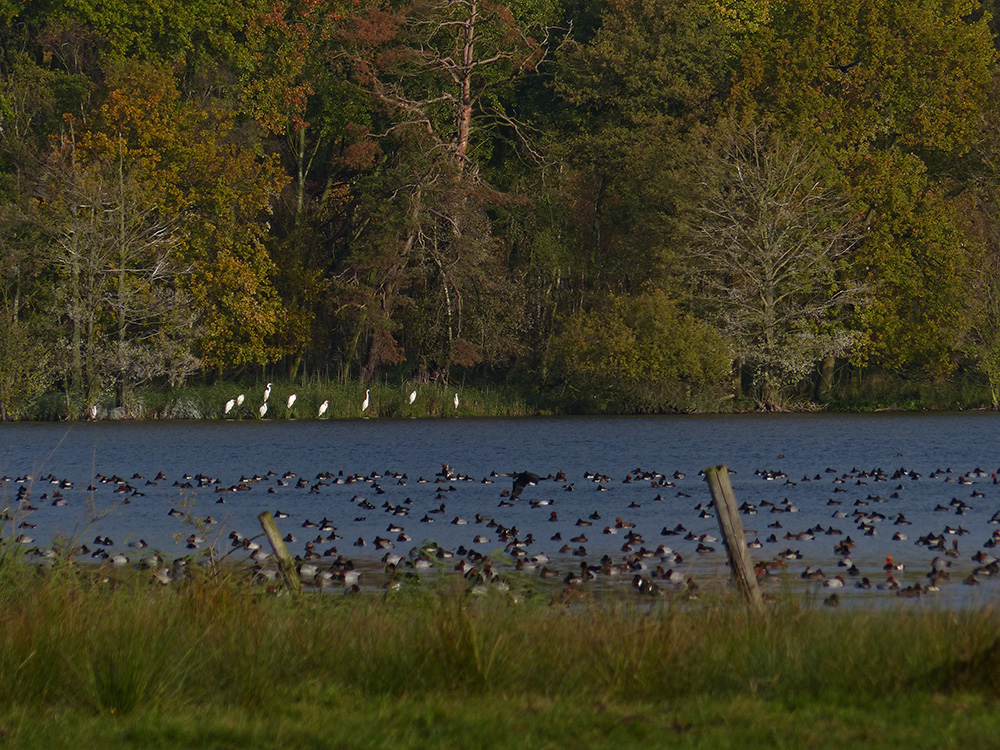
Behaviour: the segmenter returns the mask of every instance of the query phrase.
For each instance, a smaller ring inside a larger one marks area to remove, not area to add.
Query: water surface
[[[665,545],[684,559],[673,567],[701,575],[726,572],[722,543],[701,540],[717,551],[697,553],[698,537],[719,535],[707,487],[698,474],[706,466],[724,463],[730,468],[737,499],[757,506],[757,514],[742,517],[749,536],[765,543],[752,553],[757,561],[797,548],[804,557],[789,563],[788,577],[795,581],[806,566],[821,567],[829,577],[839,572],[833,545],[848,534],[859,544],[852,557],[872,583],[884,580],[883,561],[888,553],[907,565],[896,577],[904,584],[922,582],[936,552],[913,543],[924,534],[945,534],[960,547],[944,599],[992,597],[990,577],[974,588],[958,583],[978,565],[971,559],[998,526],[989,523],[1000,506],[1000,489],[991,476],[1000,466],[997,438],[1000,415],[979,413],[948,414],[798,415],[493,419],[98,423],[0,425],[0,473],[9,476],[3,492],[13,508],[18,490],[30,485],[30,527],[16,529],[44,548],[58,533],[76,537],[93,551],[96,536],[112,539],[107,549],[139,556],[127,543],[143,539],[166,556],[189,554],[185,540],[195,529],[170,511],[181,507],[214,520],[209,537],[226,549],[230,531],[249,536],[259,534],[258,513],[282,510],[281,530],[293,536],[292,553],[303,553],[306,540],[354,559],[378,560],[389,550],[403,555],[424,539],[489,554],[506,546],[488,520],[517,532],[509,538],[533,537],[528,554],[546,553],[559,572],[579,569],[581,558],[561,549],[586,547],[586,560],[596,564],[604,554],[622,561],[625,529],[614,529],[618,517],[643,538],[634,550]],[[567,481],[543,480],[508,507],[500,493],[512,480],[492,475],[528,470],[545,477],[564,471]],[[636,469],[663,474],[673,486],[655,486],[649,481],[622,482]],[[304,524],[324,519],[336,527],[339,540]],[[105,518],[87,525],[88,497]],[[124,478],[131,490],[122,492],[118,483],[94,481],[97,476]],[[246,492],[217,492],[258,476]],[[863,474],[876,469],[898,477],[884,482]],[[976,469],[986,472],[963,485],[957,478]],[[849,578],[842,595],[877,596],[854,590]],[[408,542],[389,532],[389,523],[401,526]],[[813,540],[785,538],[808,530],[816,532]],[[857,526],[862,519],[878,533],[869,537]],[[444,464],[454,471],[448,480],[436,476]],[[376,539],[390,539],[392,547],[376,549]],[[912,526],[892,525],[901,512]],[[587,478],[592,472],[609,478],[601,483]],[[196,476],[210,477],[211,483],[199,488]],[[683,534],[662,536],[680,524]],[[336,484],[353,475],[367,480]],[[73,483],[61,491],[53,481]],[[63,503],[52,505],[58,489]],[[284,486],[277,480],[294,473]]]

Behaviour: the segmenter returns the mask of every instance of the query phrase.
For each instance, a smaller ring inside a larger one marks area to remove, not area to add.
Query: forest
[[[555,395],[578,409],[632,413],[808,408],[873,380],[946,384],[971,379],[1000,405],[1000,82],[992,0],[168,0],[0,0],[0,417],[24,418],[43,394],[61,393],[66,417],[79,416],[100,399],[111,399],[126,415],[143,388],[253,381],[422,384],[497,383]]]

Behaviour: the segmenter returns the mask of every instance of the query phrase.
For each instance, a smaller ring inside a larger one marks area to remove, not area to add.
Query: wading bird
[[[318,412],[318,417],[322,417],[328,409],[329,405],[329,401],[325,400],[320,406]]]
[[[232,398],[226,402],[224,411],[224,415],[228,415],[231,410],[233,409],[236,404],[236,400]]]
[[[456,410],[459,408],[459,402],[460,404],[458,392],[457,394],[457,391],[454,397],[454,406]]]
[[[414,403],[417,396],[417,392],[415,389],[410,393],[409,398],[409,404],[411,405]]]
[[[297,398],[297,394],[292,393],[288,398],[287,403],[287,409],[290,410],[295,402]]]
[[[272,384],[268,383],[266,386],[263,398],[265,405],[271,393],[272,388]]]
[[[366,395],[361,407],[361,412],[365,412],[369,406],[370,402],[370,389],[366,389]]]
[[[268,407],[266,402],[259,407],[259,414],[261,418],[263,418],[267,412]]]

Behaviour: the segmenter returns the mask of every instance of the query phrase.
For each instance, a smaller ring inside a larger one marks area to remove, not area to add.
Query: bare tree
[[[181,238],[178,217],[165,214],[149,200],[149,193],[121,158],[82,165],[75,161],[72,144],[54,152],[45,186],[48,210],[58,238],[51,249],[51,261],[58,274],[57,311],[67,330],[67,369],[77,387],[81,386],[86,404],[92,404],[103,386],[114,385],[117,405],[130,412],[134,384],[166,375],[174,385],[196,370],[198,362],[190,352],[196,330],[192,304],[175,282],[187,270],[174,263],[173,256]]]
[[[815,152],[758,126],[741,131],[727,129],[720,137],[716,162],[705,166],[702,175],[706,196],[699,213],[700,223],[694,248],[701,284],[720,328],[732,339],[737,358],[754,373],[757,401],[766,410],[782,408],[784,390],[810,374],[821,359],[842,354],[851,348],[854,339],[837,314],[847,306],[863,301],[865,290],[845,273],[845,259],[859,239],[855,218],[845,198],[822,179],[822,163]]]

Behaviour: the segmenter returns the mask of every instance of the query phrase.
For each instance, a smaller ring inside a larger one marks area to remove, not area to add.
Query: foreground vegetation
[[[986,746],[1000,729],[1000,662],[997,658],[1000,611],[993,607],[952,612],[906,607],[867,611],[813,609],[793,600],[781,601],[758,619],[728,598],[639,606],[612,600],[575,599],[570,607],[528,590],[475,598],[450,585],[392,592],[285,596],[246,582],[235,572],[198,576],[165,588],[138,576],[114,583],[74,568],[37,569],[6,559],[0,582],[0,738],[10,747],[415,747],[605,747],[844,747],[859,741],[866,747]]]

